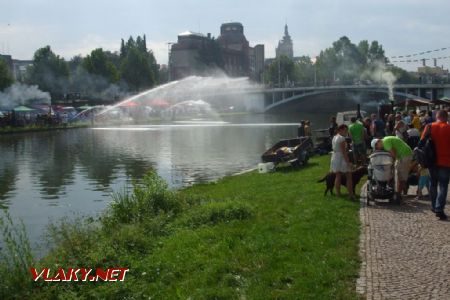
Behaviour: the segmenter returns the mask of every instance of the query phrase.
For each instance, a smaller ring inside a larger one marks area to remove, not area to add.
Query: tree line
[[[68,61],[53,52],[50,46],[46,46],[39,49],[34,53],[32,66],[28,68],[24,77],[24,83],[38,85],[41,90],[49,92],[52,98],[58,99],[63,98],[66,93],[75,92],[89,98],[103,100],[110,100],[120,97],[124,94],[138,92],[152,87],[166,80],[164,74],[160,72],[159,67],[152,51],[147,48],[146,35],[134,37],[130,36],[126,43],[122,38],[119,52],[113,52],[99,48],[93,50],[86,56],[77,55]],[[14,82],[5,62],[0,59],[0,90],[4,89]]]
[[[167,81],[168,73],[167,69],[160,69],[152,52],[147,47],[145,34],[134,39],[131,35],[127,41],[121,40],[120,52],[112,52],[98,47],[85,57],[78,55],[68,61],[53,52],[50,46],[46,46],[37,50],[34,54],[33,61],[33,66],[28,69],[25,78],[25,83],[38,85],[41,90],[49,92],[53,98],[57,99],[69,92],[76,92],[88,98],[111,100],[120,98],[129,93],[133,93],[149,88]],[[343,36],[319,54],[314,61],[308,56],[297,57],[293,59],[283,56],[275,59],[264,68],[263,79],[264,83],[273,86],[287,86],[291,85],[304,86],[338,84],[353,84],[361,82],[379,82],[381,78],[377,78],[381,68],[385,72],[391,72],[395,77],[397,83],[416,83],[421,80],[405,70],[391,65],[381,44],[377,41],[362,40],[357,44],[352,43],[348,37]],[[197,73],[206,76],[213,74],[215,69],[224,69],[223,55],[218,40],[209,37],[198,53],[198,68]],[[0,58],[0,91],[12,84],[13,79],[5,62]]]
[[[277,58],[270,64],[266,68],[264,75],[264,82],[270,85],[276,86],[299,85],[310,86],[314,85],[345,84],[354,84],[363,81],[369,81],[376,82],[380,80],[376,77],[380,69],[384,72],[391,72],[397,79],[397,83],[416,83],[418,79],[405,70],[389,64],[389,61],[381,44],[376,41],[370,42],[366,40],[360,41],[357,45],[351,42],[348,37],[344,36],[338,40],[333,42],[332,46],[320,52],[319,56],[315,57],[315,62],[308,56],[304,56],[293,59],[283,56]]]

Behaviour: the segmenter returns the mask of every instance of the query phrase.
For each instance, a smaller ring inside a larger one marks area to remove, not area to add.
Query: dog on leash
[[[325,197],[327,194],[329,190],[333,196],[333,192],[336,175],[335,173],[329,172],[330,173],[326,174],[323,178],[316,182],[318,182],[319,183],[324,181],[326,185],[326,189],[324,193]],[[360,181],[363,176],[367,174],[367,167],[365,166],[360,166],[354,171],[352,173],[353,193],[355,193],[355,188],[356,186]],[[341,179],[341,185],[346,186],[346,176],[342,174]]]

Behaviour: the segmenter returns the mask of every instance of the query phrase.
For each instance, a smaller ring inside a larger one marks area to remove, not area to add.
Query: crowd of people
[[[30,125],[43,126],[55,126],[68,124],[69,120],[69,116],[67,113],[55,114],[50,114],[46,113],[38,114],[30,115],[32,114],[18,114],[13,111],[11,112],[5,113],[0,116],[0,127],[21,127]]]
[[[331,139],[332,153],[330,165],[331,172],[336,173],[335,186],[336,194],[340,195],[341,180],[342,176],[346,176],[346,184],[350,198],[354,199],[351,173],[355,165],[366,165],[369,151],[388,151],[395,160],[395,171],[396,191],[398,195],[407,193],[407,189],[409,181],[416,181],[417,187],[417,196],[423,198],[423,188],[429,189],[428,197],[431,201],[431,209],[439,219],[446,220],[447,216],[444,211],[450,176],[450,125],[448,117],[448,110],[438,110],[440,111],[405,112],[380,116],[373,113],[369,118],[359,119],[355,117],[351,118],[350,124],[337,124],[335,116],[331,118],[328,130]],[[422,147],[427,139],[431,139],[435,148],[436,161],[432,166],[426,168],[413,159],[413,149],[418,146]],[[350,156],[348,149],[352,149]]]
[[[73,108],[75,107],[56,105],[52,106],[44,105],[35,105],[28,107],[22,107],[21,110],[12,109],[4,110],[0,110],[0,129],[3,128],[10,127],[8,128],[33,126],[40,127],[49,127],[56,126],[54,127],[64,126],[74,122],[85,122],[92,121],[94,116],[94,110],[90,109],[85,109],[85,107]]]

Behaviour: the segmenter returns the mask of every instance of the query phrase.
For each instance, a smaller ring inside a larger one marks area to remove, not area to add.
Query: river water
[[[38,248],[45,228],[50,222],[79,215],[86,216],[95,216],[102,212],[112,200],[111,193],[130,185],[133,180],[138,180],[149,170],[154,169],[165,179],[171,188],[178,188],[197,183],[210,181],[245,170],[256,167],[262,153],[280,139],[295,137],[299,119],[304,118],[311,119],[314,128],[321,128],[327,125],[327,116],[315,114],[293,118],[284,116],[252,115],[229,117],[220,121],[196,120],[173,122],[167,124],[111,127],[102,127],[6,135],[0,136],[0,209],[7,210],[12,217],[23,221],[34,250]]]

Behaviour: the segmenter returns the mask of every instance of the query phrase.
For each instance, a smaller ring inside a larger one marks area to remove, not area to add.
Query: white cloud
[[[74,56],[79,55],[85,56],[93,50],[97,48],[102,48],[106,51],[107,50],[112,52],[119,51],[120,47],[120,39],[107,39],[98,35],[90,34],[77,41],[73,41],[69,43],[57,44],[53,47],[54,52],[62,56],[67,60]]]
[[[377,40],[384,46],[387,55],[400,55],[448,46],[445,37],[450,34],[450,20],[447,15],[450,8],[450,1],[446,0],[326,0],[314,1],[282,0],[275,2],[267,0],[239,1],[235,0],[219,1],[198,0],[194,1],[179,1],[175,0],[155,1],[134,0],[100,1],[79,0],[75,1],[39,0],[0,0],[0,53],[4,49],[15,57],[21,59],[30,59],[36,49],[49,44],[57,54],[69,58],[77,54],[85,55],[98,46],[111,51],[119,50],[121,37],[126,38],[130,35],[146,33],[149,48],[153,50],[158,63],[167,63],[168,50],[167,42],[176,40],[177,34],[189,28],[218,35],[221,22],[233,20],[241,22],[245,28],[245,33],[252,46],[261,43],[265,44],[265,57],[274,57],[278,40],[282,37],[284,22],[288,22],[290,33],[293,39],[295,55],[316,55],[344,34],[357,44],[361,39]]]
[[[147,40],[147,48],[153,51],[153,53],[156,59],[159,64],[167,64],[168,60],[168,54],[169,46],[166,41],[161,41]]]
[[[0,51],[6,54],[11,54],[14,58],[27,59],[32,59],[35,50],[46,45],[51,43],[51,37],[54,31],[52,28],[44,25],[33,25],[16,23],[18,24],[10,24],[6,26],[0,26]]]

